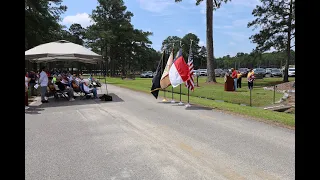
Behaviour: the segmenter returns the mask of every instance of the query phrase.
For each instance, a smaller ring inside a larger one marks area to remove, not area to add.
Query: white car
[[[207,69],[198,69],[198,71],[200,74],[200,76],[207,76]]]
[[[197,70],[193,70],[193,75],[196,76],[200,76],[200,72]]]
[[[290,77],[294,77],[295,75],[295,68],[289,68],[288,71],[288,76]]]

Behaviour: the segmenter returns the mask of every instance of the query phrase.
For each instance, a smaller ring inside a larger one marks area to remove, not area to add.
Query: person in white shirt
[[[39,80],[41,93],[41,102],[44,103],[48,103],[48,99],[47,101],[45,98],[47,91],[48,81],[48,77],[45,71],[46,68],[44,67],[41,68],[42,71],[41,71]]]
[[[25,76],[25,109],[26,109],[30,108],[28,106],[28,85],[30,81],[30,78],[29,78]]]
[[[85,79],[83,83],[83,90],[87,93],[91,93],[92,92],[94,96],[95,99],[99,98],[97,96],[97,89],[95,88],[89,88],[89,80],[87,79]]]

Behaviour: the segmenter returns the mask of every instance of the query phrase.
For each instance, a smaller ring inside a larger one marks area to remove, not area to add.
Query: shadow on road
[[[43,111],[44,109],[42,108],[38,108],[34,106],[29,106],[29,109],[25,110],[25,113],[28,114],[40,114],[39,111]]]
[[[157,103],[166,104],[175,104],[170,102],[172,101],[169,100],[167,101],[162,101]]]
[[[157,103],[164,104],[171,104],[173,106],[181,107],[185,107],[186,110],[212,110],[213,108],[206,107],[195,105],[191,105],[191,107],[186,107],[184,106],[188,103],[183,102],[185,103],[182,105],[177,104],[180,102],[176,101],[175,103],[171,103],[171,101],[167,101],[165,102],[159,102]]]
[[[199,106],[193,105],[190,106],[192,107],[187,107],[184,109],[189,110],[212,110],[213,108]]]
[[[31,109],[41,109],[51,107],[73,106],[78,105],[87,105],[94,104],[111,103],[124,102],[124,100],[120,98],[120,97],[113,93],[109,93],[110,96],[112,96],[112,101],[103,101],[99,99],[89,99],[83,98],[85,99],[80,99],[80,96],[74,96],[75,100],[73,101],[69,101],[65,99],[61,98],[57,99],[51,98],[49,98],[49,103],[42,103],[39,105],[30,105],[30,113],[29,110],[26,110],[26,113],[33,114],[38,114],[40,113],[35,113],[35,111],[31,111]],[[102,94],[98,94],[98,97],[102,96]]]

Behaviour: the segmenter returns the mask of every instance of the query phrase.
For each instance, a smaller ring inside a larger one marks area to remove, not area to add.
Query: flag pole
[[[181,84],[178,86],[180,86],[180,90],[179,94],[180,98],[180,103],[179,101],[178,105],[184,105],[184,104],[181,99],[181,93],[182,95],[181,91],[182,87],[181,89]],[[182,43],[180,39],[180,45],[179,43],[181,49],[182,46]]]
[[[186,101],[188,101],[186,105],[184,106],[188,107],[192,107],[191,106],[189,102],[189,93],[190,91],[188,86],[188,100]],[[190,44],[190,51],[191,51],[192,44],[193,40],[191,39],[190,38],[191,43]],[[189,53],[190,53],[191,52],[189,52]]]
[[[163,98],[162,102],[167,102],[166,95],[166,91],[167,90],[163,89],[164,95],[164,100]],[[161,66],[161,72],[163,72],[163,66]],[[165,49],[163,52],[164,54],[165,55]],[[165,57],[165,56],[164,56],[164,57]]]
[[[174,96],[174,91],[173,93],[174,89],[173,91],[173,86],[171,85],[172,98],[171,103],[175,103]],[[174,52],[174,42],[173,45],[172,51]],[[173,52],[173,54],[174,54],[174,53]]]

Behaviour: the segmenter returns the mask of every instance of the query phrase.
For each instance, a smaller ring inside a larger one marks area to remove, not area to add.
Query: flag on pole
[[[160,84],[161,88],[164,89],[171,85],[169,78],[169,70],[172,65],[173,61],[173,49],[172,52],[171,52],[167,62],[164,70],[161,77]]]
[[[184,59],[182,55],[182,49],[180,48],[176,59],[174,61],[169,71],[169,77],[172,87],[176,87],[186,81],[190,79],[190,73],[189,68]]]
[[[189,66],[190,78],[191,79],[187,80],[185,84],[188,89],[192,91],[194,91],[194,87],[193,72],[193,68],[194,70],[193,63],[193,56],[191,46],[190,46],[188,58],[188,62],[187,65]]]
[[[156,74],[154,76],[152,80],[152,84],[151,91],[150,91],[156,99],[157,99],[159,92],[160,88],[161,90],[160,81],[161,75],[164,69],[164,66],[165,52],[163,51],[162,55],[157,68],[156,70]]]

